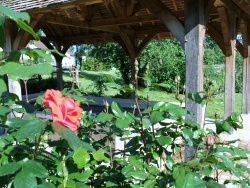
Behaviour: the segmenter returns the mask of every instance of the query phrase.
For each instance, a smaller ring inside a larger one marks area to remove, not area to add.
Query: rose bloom
[[[63,97],[60,91],[51,89],[47,89],[45,93],[45,96],[43,100],[44,105],[50,109],[53,121],[53,122],[57,122],[73,131],[75,134],[80,126],[80,124],[79,119],[82,118],[82,113],[83,109],[79,107],[81,106],[79,101],[75,101],[71,98],[67,96],[68,97]]]

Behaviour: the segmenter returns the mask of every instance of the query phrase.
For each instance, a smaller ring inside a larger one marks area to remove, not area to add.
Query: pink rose
[[[82,113],[83,109],[79,107],[81,106],[79,101],[75,101],[71,98],[67,96],[68,97],[63,97],[60,91],[51,89],[49,89],[45,92],[45,96],[43,100],[44,105],[50,109],[53,121],[53,122],[57,122],[73,131],[75,134],[80,126],[80,124],[79,119],[82,118]]]
[[[208,146],[210,146],[214,145],[215,140],[215,136],[213,135],[207,135],[206,142]]]

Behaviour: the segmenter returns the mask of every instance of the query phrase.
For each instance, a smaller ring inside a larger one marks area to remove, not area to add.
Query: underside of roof
[[[120,38],[125,35],[138,41],[144,39],[148,36],[152,36],[156,39],[170,38],[174,38],[173,34],[171,33],[160,19],[147,8],[143,7],[139,0],[55,0],[15,0],[9,1],[5,0],[2,4],[17,11],[27,11],[31,16],[32,20],[31,25],[36,30],[42,29],[46,35],[46,38],[51,41],[59,41],[62,43],[70,45],[75,44],[89,44],[105,42],[119,42]],[[213,31],[215,37],[218,35],[223,35],[223,27],[221,24],[223,17],[218,7],[222,6],[231,11],[238,17],[239,24],[241,20],[249,21],[250,17],[250,4],[248,0],[214,0],[209,12],[207,28],[207,33],[210,35]],[[185,12],[184,8],[185,0],[159,0],[163,7],[172,12],[174,16],[184,24]],[[240,25],[238,30],[240,33]]]

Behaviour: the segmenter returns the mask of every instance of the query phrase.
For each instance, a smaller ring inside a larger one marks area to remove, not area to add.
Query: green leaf
[[[223,132],[227,132],[230,133],[230,124],[226,121],[215,121],[216,129],[216,133],[219,134]]]
[[[159,174],[159,169],[155,166],[148,166],[147,168],[149,172],[153,175],[155,175]]]
[[[87,150],[92,151],[95,149],[89,144],[80,140],[78,136],[75,134],[69,129],[63,126],[56,122],[53,122],[52,125],[53,129],[63,138],[68,141],[69,145],[73,150],[77,150],[80,147],[82,147]]]
[[[18,21],[16,20],[21,19],[29,23],[30,22],[30,18],[28,13],[25,12],[21,12],[15,11],[0,4],[0,12],[5,15],[7,16],[15,21]]]
[[[151,125],[150,119],[146,118],[143,118],[142,121],[143,127],[147,129],[150,128],[151,128],[152,124]]]
[[[145,182],[143,187],[146,188],[153,188],[155,184],[155,181],[151,180],[148,180]]]
[[[27,101],[17,101],[16,104],[22,106],[25,110],[26,113],[28,113],[32,114],[36,112],[36,110],[33,104],[32,106],[31,104],[26,102]]]
[[[128,128],[130,124],[130,122],[126,119],[117,119],[115,124],[116,124],[117,127],[123,130],[124,129]]]
[[[153,123],[153,125],[159,122],[164,120],[165,118],[164,117],[164,113],[162,112],[157,111],[153,111],[151,115],[150,116],[150,121],[152,125]]]
[[[34,139],[35,137],[39,137],[41,133],[45,128],[46,126],[46,122],[44,122],[40,119],[34,119],[31,121],[32,120],[27,120],[25,124],[21,126],[21,128],[17,131],[16,136],[17,141],[21,141],[25,139]]]
[[[158,102],[153,106],[153,110],[158,110],[166,103],[164,102]]]
[[[192,146],[193,132],[193,131],[187,128],[183,128],[182,132],[183,136],[188,143],[189,144]]]
[[[196,180],[194,174],[192,173],[188,173],[184,176],[179,176],[177,180],[176,181],[176,188],[187,188],[196,187],[203,188],[203,187],[205,188],[205,186],[199,186],[195,185],[200,183],[199,182],[195,182],[199,180]]]
[[[39,40],[39,35],[36,33],[35,33],[33,29],[22,20],[21,19],[17,19],[19,20],[16,20],[16,22],[20,29],[21,29],[28,32],[29,33],[33,36],[35,40]]]
[[[109,159],[104,155],[104,151],[102,150],[97,150],[99,151],[94,151],[92,154],[95,160],[99,162],[104,161],[109,161]]]
[[[181,118],[187,115],[187,110],[182,108],[178,108],[180,107],[173,109],[169,110],[170,115],[176,118]]]
[[[174,167],[173,172],[173,177],[176,181],[179,177],[184,177],[185,175],[185,168],[180,166],[181,167]]]
[[[171,85],[170,84],[162,83],[158,83],[160,84],[156,84],[156,86],[159,86],[163,88],[167,89],[171,88]]]
[[[20,58],[22,54],[22,50],[14,50],[16,51],[11,51],[8,56],[6,60],[6,62],[19,62]]]
[[[86,169],[88,170],[83,170],[85,171],[80,173],[76,173],[72,174],[72,173],[68,176],[71,177],[73,180],[73,178],[79,180],[77,181],[82,181],[83,182],[89,179],[92,175],[94,171],[91,169]]]
[[[172,143],[172,138],[168,136],[161,136],[156,139],[158,143],[162,146],[169,145]]]
[[[117,117],[121,118],[125,118],[125,116],[123,112],[123,111],[118,103],[114,102],[112,102],[111,107],[113,114]]]
[[[6,39],[5,29],[4,24],[5,26],[5,20],[6,20],[5,16],[0,16],[0,47],[4,49],[6,42],[5,38]]]
[[[31,176],[42,178],[46,178],[48,175],[47,169],[40,163],[36,161],[30,160],[26,162],[23,165],[23,170],[25,170],[29,172],[31,174],[33,175]]]
[[[0,176],[3,176],[15,173],[17,171],[21,168],[21,164],[20,164],[16,162],[11,162],[13,163],[9,163],[2,166],[0,166]]]
[[[35,177],[27,170],[23,170],[18,173],[17,174],[14,179],[14,187],[17,188],[36,188],[37,186],[37,182]]]
[[[44,49],[43,49],[35,48],[37,49],[32,49],[31,51],[32,53],[37,55],[36,59],[41,58],[43,58],[47,63],[44,64],[46,64],[50,65],[50,64],[52,61],[52,57],[50,53],[47,53],[48,51]],[[36,64],[41,66],[45,63],[43,63],[41,64]],[[40,70],[43,71],[45,70]]]
[[[107,122],[112,120],[114,116],[111,114],[107,114],[103,112],[102,112],[100,113],[99,113],[97,117],[95,119],[96,122],[103,122],[101,123]]]
[[[111,82],[107,82],[109,83],[104,83],[105,85],[111,88],[118,89],[118,90],[122,89],[122,86],[118,84]]]
[[[15,128],[13,129],[19,128],[26,125],[28,122],[28,120],[22,119],[18,117],[16,118],[12,118],[7,120],[5,124],[8,126],[10,127],[8,128]]]
[[[77,164],[78,169],[81,169],[86,166],[86,165],[89,161],[90,160],[90,156],[86,150],[84,148],[80,147],[74,152],[73,159],[75,164]]]
[[[215,181],[211,179],[210,180],[206,182],[206,184],[207,188],[226,188],[226,186],[218,183],[218,182]]]
[[[137,168],[142,170],[143,168],[143,161],[142,163],[139,159],[138,161],[138,156],[129,156],[129,160],[130,164]]]
[[[196,92],[192,93],[189,93],[188,96],[189,99],[194,101],[199,104],[204,105],[205,103],[204,99],[201,94],[202,93]]]
[[[125,166],[121,169],[123,170],[121,171],[123,175],[127,178],[129,177],[131,172],[134,172],[134,167],[131,165],[127,165],[129,166]]]
[[[0,106],[0,114],[1,116],[5,116],[12,111],[11,110],[9,107],[4,106]]]
[[[38,75],[50,74],[53,70],[53,66],[47,63],[30,65],[23,65],[19,63],[13,62],[8,62],[1,66],[0,73],[0,75],[3,75],[8,74],[11,78],[15,80],[20,79],[28,79],[32,78],[33,75],[40,74]]]
[[[234,171],[234,165],[233,161],[222,152],[218,152],[214,154],[215,156],[222,159],[222,164],[224,164],[230,171]]]
[[[0,79],[0,95],[1,97],[2,93],[7,91],[7,87],[6,84],[2,78],[1,76]],[[1,68],[1,67],[0,66],[0,68]]]
[[[143,171],[138,171],[138,170],[134,172],[131,172],[130,175],[137,180],[139,180],[143,181],[147,179],[148,178],[148,174],[147,173]]]
[[[37,186],[37,188],[56,188],[52,183],[44,182],[43,183]]]
[[[166,164],[169,169],[172,170],[174,163],[175,165],[174,159],[170,156],[168,156],[166,160]]]

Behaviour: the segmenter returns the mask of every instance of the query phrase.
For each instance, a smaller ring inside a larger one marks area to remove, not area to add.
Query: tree
[[[161,41],[157,40],[152,40],[142,53],[140,57],[140,68],[146,67],[148,64],[149,68],[149,77],[151,77],[153,82],[156,83],[161,83],[163,82],[169,85],[166,91],[173,92],[175,91],[175,78],[177,75],[181,77],[181,83],[184,84],[185,82],[185,58],[184,51],[179,44],[177,40],[165,39]]]
[[[89,55],[95,58],[99,61],[104,63],[107,69],[114,67],[120,70],[122,77],[124,80],[125,84],[129,84],[130,82],[131,75],[130,66],[130,61],[129,57],[125,51],[122,47],[122,46],[116,43],[100,43],[102,44],[97,44],[93,45],[93,48],[89,51]]]

